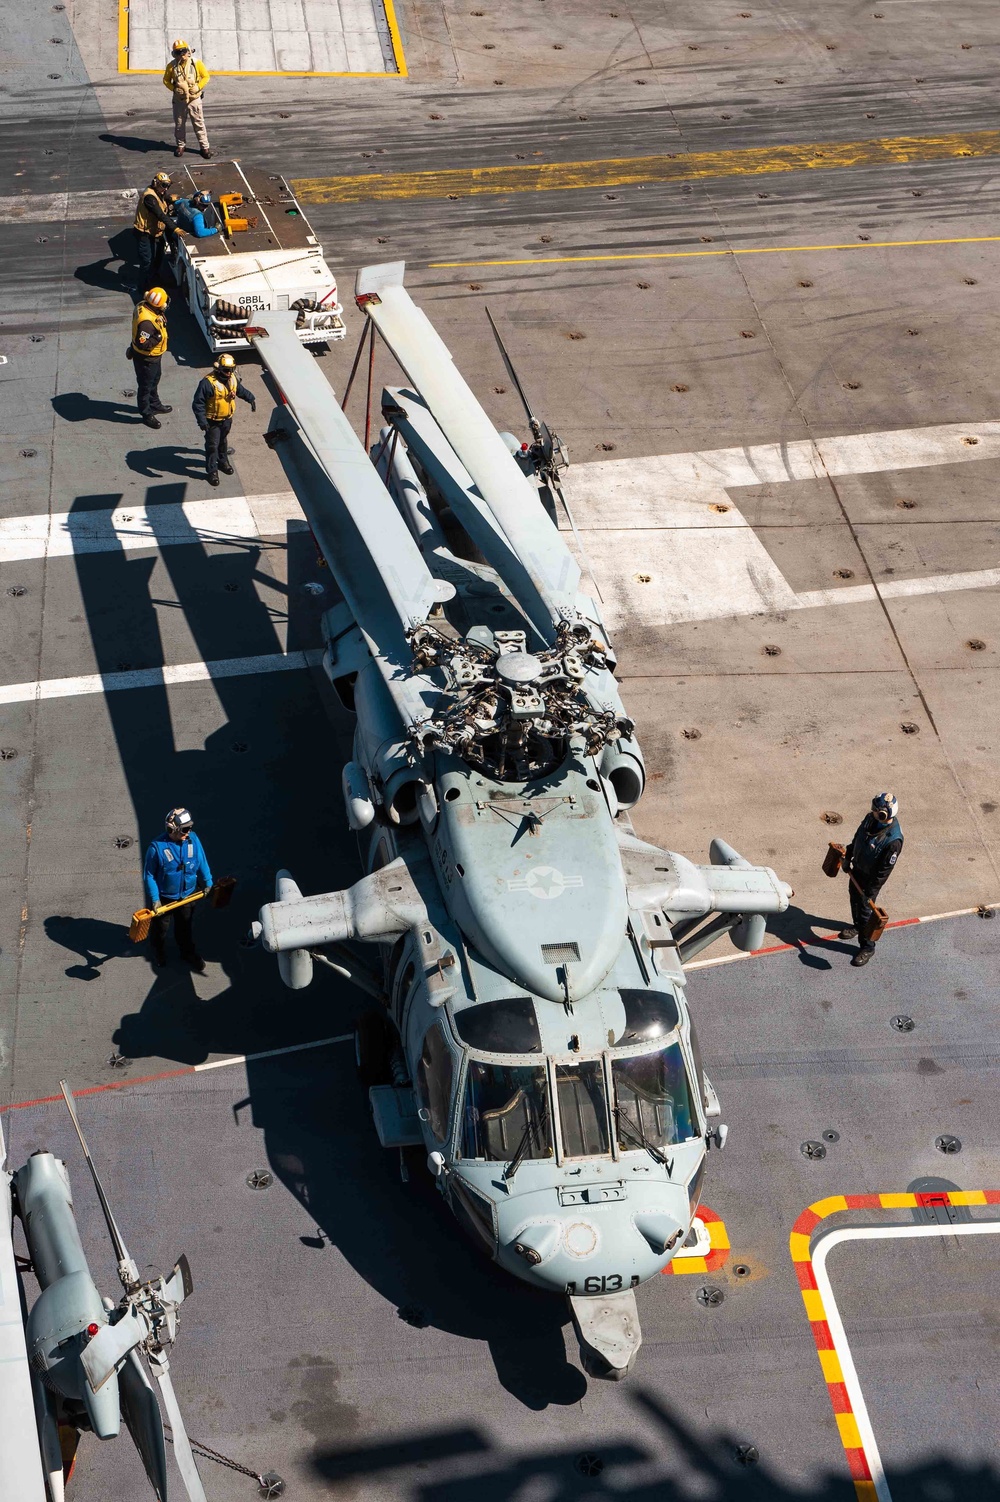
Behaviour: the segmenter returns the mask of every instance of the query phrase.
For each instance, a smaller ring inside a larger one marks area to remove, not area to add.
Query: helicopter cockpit
[[[442,1145],[454,1138],[454,1158],[463,1163],[503,1163],[508,1182],[524,1161],[617,1160],[626,1153],[643,1152],[659,1160],[666,1150],[704,1135],[692,1082],[701,1076],[693,1042],[683,1038],[676,998],[667,992],[618,990],[625,1023],[616,1037],[609,1029],[605,1048],[580,1050],[577,1035],[569,1035],[581,1057],[544,1048],[536,1002],[528,995],[449,1010],[448,1024],[440,1017],[426,1032],[414,1083],[422,1118]]]

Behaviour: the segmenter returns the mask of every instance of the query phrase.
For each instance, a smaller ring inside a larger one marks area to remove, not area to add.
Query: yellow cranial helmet
[[[165,188],[171,185],[172,180],[169,174],[164,171],[159,171],[154,176],[152,180],[153,185],[159,188]]]
[[[168,304],[168,297],[166,292],[163,288],[157,287],[153,287],[146,294],[144,300],[147,306],[154,309],[165,309]]]
[[[178,54],[191,51],[190,47],[187,41],[183,39],[176,39],[171,45],[171,49],[174,54]]]
[[[236,363],[234,358],[231,354],[223,353],[218,358],[215,363],[217,368],[227,373],[232,372],[235,368]]]

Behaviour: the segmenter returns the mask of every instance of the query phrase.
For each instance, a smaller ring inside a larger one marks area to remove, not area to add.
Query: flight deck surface
[[[407,284],[498,426],[528,436],[482,312],[488,302],[534,404],[570,447],[567,493],[609,621],[650,776],[636,831],[700,861],[717,834],[791,883],[797,895],[768,938],[791,951],[692,971],[688,992],[731,1138],[708,1162],[704,1202],[722,1218],[732,1250],[711,1272],[659,1278],[637,1294],[645,1341],[631,1379],[613,1388],[582,1378],[564,1308],[502,1278],[464,1242],[424,1180],[400,1181],[398,1159],[379,1150],[345,1041],[246,1063],[222,1061],[347,1036],[363,1001],[335,980],[286,993],[271,960],[239,942],[282,866],[309,892],[344,886],[360,873],[338,786],[352,727],[321,678],[319,621],[331,588],[276,456],[262,444],[274,396],[250,355],[240,373],[259,401],[234,421],[236,474],[209,491],[190,403],[207,362],[203,340],[177,299],[160,394],[174,409],[156,434],[139,424],[125,350],[133,304],[128,192],[176,164],[163,85],[117,73],[114,6],[83,0],[66,11],[3,5],[17,51],[2,104],[0,540],[0,1080],[13,1159],[46,1142],[68,1158],[85,1245],[108,1293],[115,1273],[63,1108],[57,1080],[85,1090],[80,1115],[139,1264],[189,1254],[196,1284],[171,1363],[191,1434],[252,1468],[285,1476],[288,1495],[446,1501],[587,1497],[849,1502],[850,1461],[788,1244],[799,1216],[829,1198],[1000,1189],[996,1128],[998,920],[974,912],[1000,898],[996,752],[1000,478],[994,289],[1000,272],[994,18],[960,3],[942,17],[895,4],[844,17],[812,0],[668,16],[653,1],[612,17],[563,0],[476,11],[450,3],[399,5],[409,80],[214,79],[205,101],[213,149],[293,188],[343,289],[362,264],[405,259]],[[894,1502],[994,1497],[1000,1482],[995,1436],[995,1235],[839,1243],[826,1266]],[[155,972],[126,939],[145,845],[174,803],[191,806],[215,872],[239,878],[233,906],[195,920],[208,973]],[[961,916],[889,931],[866,970],[849,967],[846,888],[819,871],[828,839],[845,841],[880,787],[896,791],[907,845],[882,899],[894,920],[963,910]],[[78,1502],[135,1502],[143,1479],[130,1445],[86,1442],[73,1485]],[[867,1224],[914,1226],[938,1211],[907,1204],[825,1214],[813,1236]],[[345,298],[348,339],[316,365],[342,393],[363,321]],[[203,1462],[209,1497],[228,1502],[257,1493],[245,1474]],[[379,346],[374,391],[400,375]],[[976,1222],[998,1213],[980,1202],[954,1210]]]
[[[230,1457],[285,1477],[289,1496],[417,1500],[512,1499],[538,1487],[555,1496],[699,1497],[710,1482],[720,1497],[839,1502],[852,1494],[840,1433],[789,1250],[794,1225],[808,1206],[868,1189],[902,1199],[956,1185],[993,1190],[998,1136],[988,1105],[1000,1042],[994,996],[1000,925],[972,917],[898,931],[876,997],[864,974],[840,972],[847,946],[836,940],[818,956],[832,967],[818,971],[788,951],[693,972],[688,993],[731,1131],[726,1150],[710,1159],[704,1201],[722,1219],[730,1247],[721,1267],[653,1279],[637,1292],[645,1343],[626,1383],[588,1383],[578,1368],[573,1333],[562,1305],[504,1276],[455,1233],[427,1176],[401,1182],[397,1156],[379,1149],[354,1072],[351,1040],[148,1081],[146,1059],[78,1103],[83,1126],[134,1256],[162,1268],[185,1250],[196,1282],[171,1364],[190,1434]],[[931,1497],[934,1483],[971,1502],[995,1495],[995,1237],[952,1234],[928,1240],[851,1241],[830,1251],[829,1273],[895,1502]],[[100,1217],[61,1101],[22,1106],[4,1118],[18,1160],[41,1145],[66,1154],[73,1176],[76,1210],[98,1277],[114,1278]],[[128,1446],[84,1441],[76,1495],[84,1502],[133,1497],[142,1475]],[[827,1212],[821,1230],[879,1226],[903,1233],[934,1221],[934,1211],[906,1206]],[[252,1495],[245,1476],[203,1462],[208,1496],[228,1502]],[[347,1031],[357,1004],[332,987],[324,1017]],[[995,1206],[953,1211],[960,1225],[997,1218]],[[944,1131],[961,1139],[961,1153],[944,1159],[933,1145]],[[805,1158],[801,1145],[834,1133],[822,1159]],[[185,1056],[185,1012],[176,1011],[174,1057]],[[746,1468],[733,1458],[740,1444],[756,1446],[760,1461]],[[891,1027],[904,1007],[913,1013],[912,1033]],[[262,1190],[247,1182],[262,1170],[273,1178]],[[584,1455],[596,1457],[595,1474],[581,1478]],[[279,1000],[289,1022],[302,1003]]]

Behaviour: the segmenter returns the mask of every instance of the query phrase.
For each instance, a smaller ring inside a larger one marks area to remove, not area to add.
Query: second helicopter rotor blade
[[[187,1434],[169,1372],[169,1364],[164,1353],[150,1355],[150,1363],[161,1391],[171,1429],[176,1461],[190,1502],[207,1502],[204,1490]]]
[[[136,1350],[131,1350],[119,1374],[119,1389],[123,1417],[143,1464],[150,1483],[160,1502],[167,1502],[167,1476],[163,1422],[155,1392]]]
[[[100,1178],[86,1142],[76,1111],[72,1093],[65,1081],[60,1081],[60,1087],[85,1159],[89,1168],[115,1251],[119,1266],[119,1274],[125,1287],[138,1282],[138,1274],[136,1266],[129,1254],[114,1217]]]
[[[513,383],[524,408],[528,420],[534,433],[538,425],[538,421],[535,417],[501,336],[489,308],[483,305],[500,353],[509,377]]]

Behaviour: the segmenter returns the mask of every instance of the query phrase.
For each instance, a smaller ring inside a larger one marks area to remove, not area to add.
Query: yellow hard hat
[[[145,295],[144,301],[147,306],[154,309],[165,309],[168,304],[168,297],[166,291],[160,287],[153,287]]]
[[[176,39],[171,45],[172,52],[177,53],[191,50],[188,42],[183,39]]]
[[[236,362],[233,356],[227,353],[223,353],[216,359],[216,367],[227,372],[235,369]]]
[[[154,176],[152,180],[152,184],[158,187],[170,187],[172,180],[170,176],[166,171],[159,171]]]

